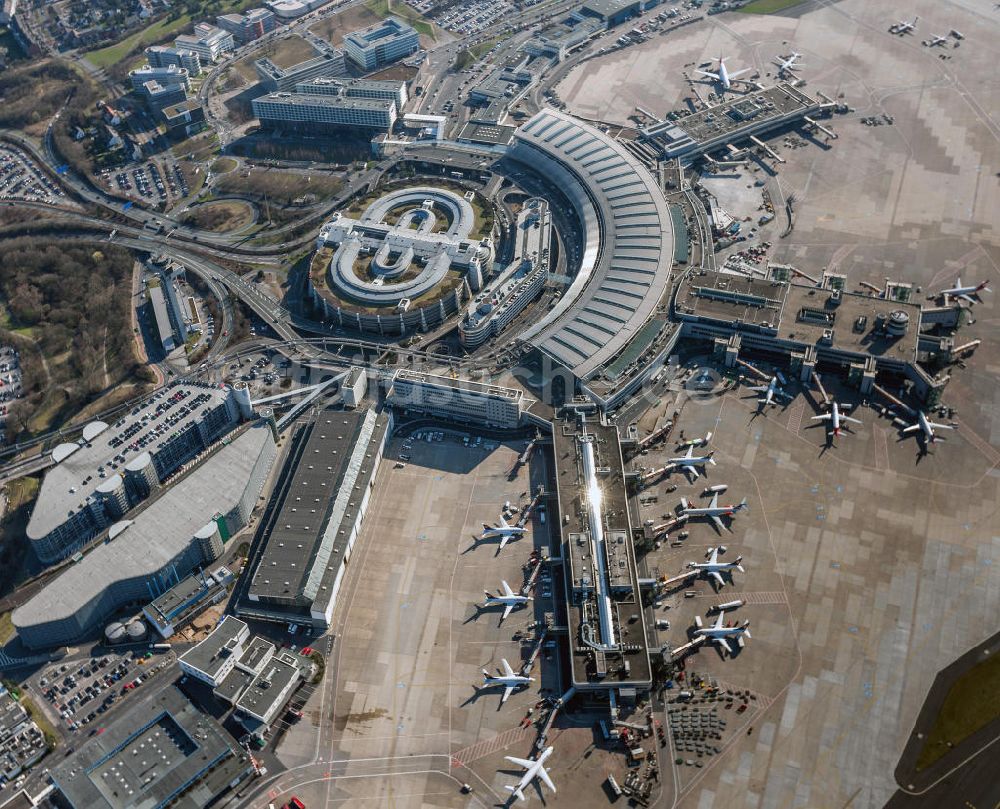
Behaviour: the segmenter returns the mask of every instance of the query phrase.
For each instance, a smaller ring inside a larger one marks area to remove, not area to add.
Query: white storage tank
[[[106,641],[110,644],[120,643],[126,639],[126,627],[121,622],[113,622],[107,626],[104,633]]]

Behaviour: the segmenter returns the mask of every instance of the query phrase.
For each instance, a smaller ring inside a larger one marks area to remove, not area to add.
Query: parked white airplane
[[[704,574],[715,581],[720,589],[725,586],[725,580],[721,571],[739,570],[741,573],[745,573],[742,563],[742,556],[738,556],[733,562],[719,562],[719,554],[725,552],[725,546],[710,548],[709,553],[709,558],[707,562],[691,562],[686,566],[695,572]]]
[[[500,606],[504,606],[504,610],[500,620],[501,624],[509,615],[514,608],[526,605],[533,597],[515,594],[511,589],[507,582],[503,579],[502,583],[502,592],[495,596],[487,591],[483,591],[487,597],[483,607]]]
[[[898,21],[889,27],[889,31],[895,34],[902,35],[907,34],[915,30],[919,17],[915,16],[912,22],[908,22],[903,20]]]
[[[956,281],[955,286],[949,289],[941,290],[939,295],[945,298],[959,298],[964,300],[971,304],[979,303],[979,293],[982,291],[993,292],[988,286],[988,281],[982,282],[974,286],[963,286],[960,277]]]
[[[779,76],[786,74],[794,74],[795,70],[804,66],[796,64],[802,55],[797,52],[793,52],[787,57],[778,56],[773,62],[777,67]]]
[[[767,385],[749,387],[748,390],[765,394],[757,399],[762,405],[772,405],[777,403],[773,400],[776,396],[786,400],[791,400],[793,397],[781,389],[777,376],[772,376]]]
[[[510,786],[504,788],[523,801],[527,800],[523,790],[529,786],[535,778],[540,778],[553,793],[558,792],[543,764],[552,753],[555,748],[548,746],[535,761],[508,756],[504,757],[509,761],[521,767],[525,768],[526,772],[522,775],[518,784]]]
[[[682,449],[686,447],[690,448],[703,447],[708,445],[711,439],[713,434],[712,432],[708,432],[704,437],[688,439],[682,442],[678,445],[678,449]]]
[[[514,526],[509,525],[501,515],[500,523],[494,526],[490,526],[484,523],[484,530],[480,538],[485,540],[488,539],[500,539],[499,550],[502,550],[509,541],[514,538],[518,538],[524,534],[526,530],[524,527]]]
[[[839,405],[835,400],[832,404],[830,413],[814,416],[813,415],[812,420],[817,421],[830,421],[831,434],[836,437],[841,436],[841,422],[847,422],[862,425],[863,423],[858,419],[848,416],[841,412],[841,407],[845,410],[849,409],[852,405]]]
[[[672,471],[676,469],[681,469],[692,483],[699,475],[699,467],[703,467],[707,464],[716,465],[713,455],[714,451],[704,456],[693,456],[694,445],[690,445],[687,452],[684,456],[669,459],[665,464]]]
[[[939,424],[930,421],[923,411],[917,411],[917,421],[913,424],[906,427],[901,431],[904,434],[914,434],[918,432],[922,432],[923,436],[928,443],[934,443],[939,440],[944,440],[943,437],[937,435],[934,431],[943,429],[950,430],[955,429],[954,425]]]
[[[715,72],[700,70],[695,71],[704,76],[711,78],[715,81],[725,90],[730,90],[732,85],[732,81],[741,75],[751,72],[751,68],[743,69],[731,72],[725,66],[724,58],[720,56],[719,60],[719,69]]]
[[[490,674],[485,668],[482,671],[484,678],[483,688],[502,686],[504,690],[501,700],[501,705],[505,703],[514,690],[519,688],[526,687],[532,682],[534,678],[526,676],[518,675],[515,673],[506,659],[502,659],[502,664],[503,674],[499,676]]]
[[[722,506],[718,505],[719,492],[715,492],[708,507],[690,507],[686,498],[681,498],[681,508],[680,515],[687,518],[696,517],[708,517],[720,531],[726,527],[721,519],[722,515],[732,517],[739,512],[750,508],[745,497],[739,504],[733,504]]]
[[[743,648],[745,644],[744,638],[752,638],[749,629],[750,620],[745,620],[742,624],[732,627],[723,626],[725,611],[720,611],[717,616],[715,624],[705,627],[700,615],[695,615],[695,621],[697,628],[694,632],[695,637],[703,637],[723,648],[724,651],[734,651],[731,643],[734,639],[739,648]]]
[[[947,37],[935,35],[932,35],[931,39],[925,40],[923,44],[929,47],[935,47],[933,46],[943,45],[948,42]]]

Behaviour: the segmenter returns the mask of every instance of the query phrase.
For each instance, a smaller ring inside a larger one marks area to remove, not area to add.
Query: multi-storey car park
[[[357,220],[338,212],[322,229],[317,239],[317,249],[335,248],[331,262],[311,275],[309,289],[313,303],[325,319],[343,327],[381,334],[403,334],[436,326],[458,312],[462,303],[483,287],[484,278],[491,272],[494,252],[490,235],[473,236],[477,215],[468,199],[444,188],[416,187],[392,192],[373,202]]]
[[[170,475],[229,431],[241,420],[251,415],[250,400],[245,391],[238,393],[227,387],[184,383],[166,387],[111,425],[96,420],[85,427],[80,442],[59,444],[51,453],[56,465],[46,472],[26,533],[40,561],[50,564],[71,555],[151,493]]]
[[[237,613],[247,618],[311,626],[318,634],[329,627],[337,596],[363,520],[382,453],[392,426],[391,414],[368,409],[352,411],[326,409],[296,429],[282,474],[273,495],[270,512],[261,523],[255,547],[249,583],[236,608]]]
[[[560,539],[564,564],[570,643],[572,685],[581,690],[617,688],[621,696],[648,691],[652,680],[644,620],[629,620],[643,612],[626,488],[623,460],[617,427],[587,418],[582,411],[571,411],[565,421],[552,422],[553,452],[555,457]]]
[[[196,569],[219,559],[227,540],[246,525],[276,455],[275,435],[272,424],[264,418],[250,425],[149,502],[138,513],[113,525],[105,541],[50,581],[45,587],[13,612],[12,620],[22,641],[28,648],[45,648],[69,643],[95,633],[105,619],[127,606],[141,607]]]
[[[159,691],[152,699],[135,703],[101,734],[93,736],[77,750],[50,767],[50,779],[65,803],[74,809],[122,809],[127,806],[207,807],[255,772],[250,756],[215,719],[200,711],[174,686]]]

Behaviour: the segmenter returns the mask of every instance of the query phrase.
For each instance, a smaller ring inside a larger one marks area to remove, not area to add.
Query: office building
[[[12,613],[12,620],[22,642],[30,648],[47,648],[77,641],[99,631],[103,622],[122,609],[146,605],[195,570],[211,564],[222,555],[225,542],[246,526],[277,452],[272,425],[262,419],[244,429],[131,518],[115,524],[108,534],[108,541],[97,546],[46,584],[39,592]]]
[[[235,667],[244,650],[244,646],[251,637],[247,623],[227,614],[205,639],[182,654],[178,659],[181,670],[186,674],[214,687],[218,687]]]
[[[197,53],[187,50],[181,50],[171,47],[159,45],[149,46],[145,51],[148,63],[152,68],[164,68],[172,66],[187,70],[190,77],[201,75],[202,71],[201,58]]]
[[[169,686],[148,699],[140,699],[131,705],[99,734],[80,742],[79,748],[51,767],[50,777],[63,802],[73,809],[113,809],[165,807],[176,809],[202,809],[213,804],[254,773],[254,765],[249,755],[215,719],[197,709],[177,687]]]
[[[322,77],[345,77],[347,73],[343,52],[331,47],[314,57],[291,67],[283,68],[266,58],[255,60],[254,67],[262,87],[271,93],[291,91],[300,83]]]
[[[168,129],[168,136],[179,140],[192,135],[204,129],[206,121],[204,108],[197,99],[192,98],[174,105],[164,107],[161,111],[161,116]]]
[[[217,27],[204,23],[197,23],[194,29],[194,33],[190,35],[182,35],[175,38],[174,47],[178,50],[192,51],[198,55],[203,63],[217,61],[220,56],[225,53],[231,53],[235,47],[235,41],[232,34]]]
[[[391,100],[396,104],[397,113],[403,109],[408,100],[406,82],[399,80],[378,80],[323,78],[317,78],[295,83],[295,92],[299,94],[312,95],[340,96],[348,98],[361,98]]]
[[[262,727],[270,725],[286,706],[290,698],[303,679],[302,660],[296,654],[283,650],[277,654],[268,657],[258,674],[249,683],[234,703],[235,712],[249,732],[259,732]]]
[[[277,21],[273,12],[265,8],[253,8],[241,14],[229,14],[218,16],[216,21],[219,28],[233,35],[236,44],[243,45],[261,38],[276,28]]]
[[[252,108],[263,129],[328,134],[341,132],[346,129],[390,131],[397,117],[395,102],[385,99],[354,98],[341,95],[308,95],[283,92],[274,93],[252,100]]]
[[[278,489],[272,497],[271,508],[261,527],[260,550],[244,597],[237,606],[238,615],[259,620],[308,625],[321,632],[329,627],[339,588],[367,510],[370,494],[392,423],[390,414],[367,409],[354,411],[324,410],[309,422],[297,428]]]
[[[265,5],[270,10],[281,20],[291,20],[302,16],[331,2],[331,0],[266,0]]]
[[[199,570],[171,587],[164,593],[143,607],[143,613],[150,624],[163,638],[168,638],[208,606],[224,598],[228,591],[227,587],[234,577],[233,573],[223,565],[213,571]]]
[[[370,71],[416,52],[419,47],[419,38],[416,30],[396,17],[389,17],[382,22],[365,29],[348,34],[344,39],[343,46],[347,57],[360,69]]]
[[[474,381],[413,371],[403,369],[397,371],[383,383],[387,387],[386,400],[394,408],[408,412],[430,412],[438,416],[465,423],[512,429],[520,426],[522,414],[526,407],[522,391]]]
[[[55,465],[46,472],[26,533],[39,559],[48,564],[70,556],[149,495],[170,475],[237,425],[241,414],[230,388],[182,382],[166,387],[112,425],[96,420],[85,427],[80,442],[60,444],[51,452]]]
[[[129,76],[133,90],[142,91],[145,85],[150,82],[154,82],[163,87],[180,87],[185,91],[190,89],[190,78],[187,70],[174,64],[169,64],[164,67],[155,67],[148,65],[130,72]]]

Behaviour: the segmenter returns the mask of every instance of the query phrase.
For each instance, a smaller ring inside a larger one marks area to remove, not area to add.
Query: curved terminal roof
[[[521,338],[553,357],[582,380],[592,378],[636,336],[655,311],[669,283],[675,240],[673,221],[657,182],[644,165],[619,143],[596,128],[558,110],[543,109],[519,129],[511,156],[529,165],[563,190],[575,207],[584,233],[583,258],[576,277],[558,305]]]

